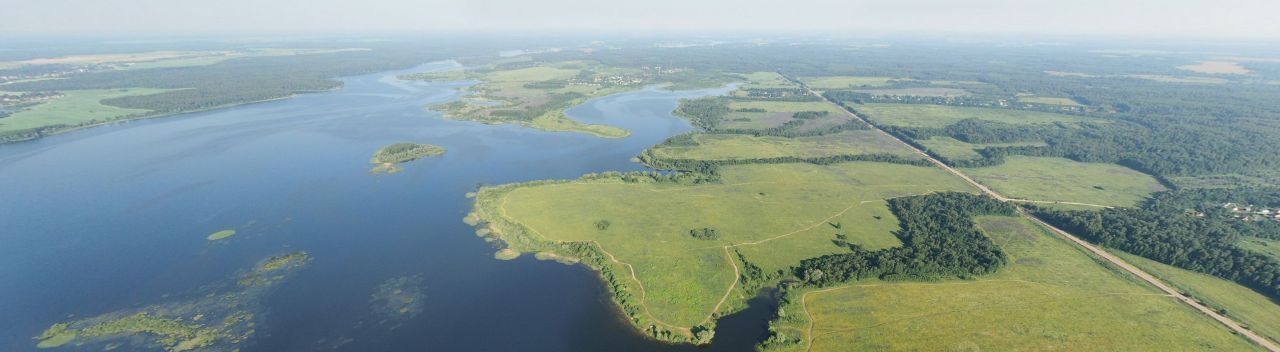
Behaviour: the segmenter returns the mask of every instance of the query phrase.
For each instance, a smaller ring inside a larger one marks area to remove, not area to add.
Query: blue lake
[[[588,172],[644,170],[630,158],[670,136],[692,130],[686,121],[670,115],[679,99],[724,93],[728,88],[681,92],[647,89],[593,100],[567,111],[573,119],[622,127],[634,133],[626,139],[605,139],[577,133],[546,132],[520,127],[445,120],[423,107],[459,99],[466,84],[399,81],[398,74],[459,68],[455,62],[436,62],[408,70],[345,78],[342,90],[220,110],[101,127],[0,147],[0,351],[35,350],[34,337],[53,323],[150,305],[201,294],[201,286],[231,277],[268,256],[300,250],[309,252],[315,260],[263,297],[255,336],[240,346],[244,351],[383,350],[493,351],[616,351],[693,350],[692,346],[665,346],[639,336],[622,318],[594,273],[586,268],[524,258],[511,261],[493,260],[494,247],[473,235],[474,230],[461,221],[472,205],[464,195],[481,185],[578,176]],[[422,312],[390,328],[370,305],[371,295],[387,280],[410,275],[422,278]],[[369,175],[371,153],[388,144],[408,141],[447,147],[446,155],[405,164],[401,174]],[[718,332],[716,350],[748,350],[760,333],[760,318],[721,324],[739,331]],[[237,235],[221,241],[206,241],[207,234],[224,229],[238,229]],[[102,344],[79,345],[79,349],[102,350]]]

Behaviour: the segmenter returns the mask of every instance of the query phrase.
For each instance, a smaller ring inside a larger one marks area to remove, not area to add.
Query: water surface
[[[649,89],[592,100],[567,112],[571,118],[623,127],[634,133],[625,139],[604,139],[577,133],[547,132],[512,126],[446,120],[422,107],[458,99],[465,84],[398,81],[397,74],[457,68],[456,63],[440,61],[409,70],[346,78],[341,90],[240,107],[102,127],[0,147],[0,316],[0,351],[33,350],[33,337],[55,322],[149,305],[201,294],[200,286],[224,279],[270,255],[305,249],[314,257],[312,263],[265,298],[256,337],[243,346],[246,351],[379,350],[504,351],[646,351],[694,348],[659,344],[639,336],[621,318],[595,274],[584,267],[537,261],[526,256],[514,261],[492,260],[493,247],[473,235],[473,230],[460,221],[472,204],[464,195],[479,185],[574,177],[590,172],[645,169],[629,160],[644,149],[672,135],[692,130],[686,121],[670,116],[679,99],[721,93],[726,89],[680,92]],[[401,277],[421,277],[423,299],[420,314],[391,326],[370,303],[380,284]],[[407,163],[398,175],[369,175],[369,158],[380,146],[403,141],[441,145],[449,150],[444,156]],[[211,242],[204,237],[223,228],[239,230],[232,238]],[[759,334],[760,323],[747,323],[750,339]],[[717,343],[714,349],[741,350],[740,344]]]

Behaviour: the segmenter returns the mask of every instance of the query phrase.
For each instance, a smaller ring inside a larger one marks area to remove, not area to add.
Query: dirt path
[[[1224,325],[1235,333],[1272,352],[1280,352],[1280,346],[1244,327],[1239,323],[1190,297],[1185,296],[1152,275],[1132,265],[1102,249],[1067,232],[1051,225],[1024,211],[1019,208],[1018,213],[1048,229],[1052,232],[1082,247],[1123,270],[1137,277],[1169,295],[1197,310]],[[1006,202],[1016,200],[1005,197],[972,179],[963,173],[935,159],[923,151],[888,133],[872,124],[866,119],[804,86],[811,93],[822,97],[824,101],[837,106],[846,113],[868,124],[874,130],[905,145],[924,157],[934,164],[959,177],[988,195],[998,200]]]

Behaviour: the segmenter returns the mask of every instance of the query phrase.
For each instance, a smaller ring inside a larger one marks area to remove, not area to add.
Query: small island
[[[376,152],[370,162],[375,165],[370,173],[394,173],[403,170],[397,165],[400,164],[422,158],[441,155],[446,152],[446,148],[428,144],[404,143],[396,143],[385,147]]]
[[[215,241],[227,238],[232,236],[236,234],[236,230],[227,229],[229,230],[222,230],[214,233],[207,236],[207,240],[211,241]]]

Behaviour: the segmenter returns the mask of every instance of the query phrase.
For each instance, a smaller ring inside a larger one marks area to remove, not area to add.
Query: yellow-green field
[[[771,329],[790,337],[800,337],[800,344],[771,346],[770,351],[927,351],[1022,351],[1029,350],[1092,351],[1257,350],[1251,344],[1177,301],[1118,272],[1109,269],[1080,250],[1020,217],[979,217],[978,224],[1006,252],[1012,263],[994,275],[973,280],[950,280],[939,282],[859,282],[851,285],[792,293],[793,297]]]
[[[1071,98],[1054,97],[1028,96],[1018,97],[1018,102],[1051,105],[1070,106],[1076,107],[1083,106]]]
[[[1174,267],[1134,255],[1117,251],[1112,251],[1130,263],[1155,276],[1215,308],[1226,310],[1227,315],[1239,321],[1254,331],[1274,341],[1280,342],[1280,304],[1248,288],[1224,279]]]
[[[920,104],[865,104],[856,106],[857,111],[876,122],[882,124],[906,127],[944,127],[966,119],[976,119],[1013,124],[1047,124],[1059,122],[1070,123],[1088,121],[1099,121],[1083,117],[1070,115],[1019,110]]]
[[[737,282],[735,258],[730,256],[730,246],[736,246],[751,261],[771,271],[795,264],[801,259],[848,250],[831,243],[836,235],[829,222],[846,222],[860,229],[849,232],[850,241],[878,249],[898,244],[890,231],[897,226],[882,201],[886,198],[949,190],[970,190],[965,183],[939,169],[886,163],[852,162],[825,166],[806,164],[771,164],[724,167],[720,184],[684,185],[669,183],[625,183],[617,179],[589,180],[530,186],[518,186],[498,192],[482,191],[477,202],[492,205],[494,214],[480,214],[482,218],[498,216],[521,224],[541,240],[557,242],[576,241],[596,242],[615,259],[632,267],[643,289],[643,304],[653,319],[667,325],[686,328],[709,322],[712,314],[742,307],[751,294],[730,290]],[[690,237],[690,229],[715,228],[721,237],[712,241]],[[517,231],[498,228],[494,232],[509,235]],[[604,231],[597,226],[600,221],[611,223]],[[515,244],[526,242],[518,239],[506,241]]]
[[[928,148],[931,151],[937,154],[952,160],[962,160],[977,159],[982,157],[977,150],[988,147],[1023,146],[1043,146],[1044,143],[1025,142],[1019,143],[1001,143],[973,144],[964,142],[950,137],[940,136],[936,136],[928,139],[915,141]]]
[[[827,116],[817,119],[807,121],[798,130],[804,130],[835,126],[850,121],[851,118],[836,106],[823,102],[800,102],[749,100],[736,100],[729,103],[729,108],[735,111],[729,114],[721,124],[722,128],[760,129],[776,127],[793,120],[794,113],[805,111],[822,111],[829,112]],[[744,112],[736,111],[744,109],[763,109],[767,112]]]
[[[798,87],[796,84],[788,80],[775,72],[752,72],[754,73],[740,74],[749,81],[741,88],[794,88]]]
[[[1223,78],[1213,77],[1187,76],[1152,75],[1129,75],[1126,77],[1136,78],[1160,82],[1167,83],[1198,84],[1224,84],[1230,82],[1229,80]]]
[[[1237,245],[1244,249],[1271,257],[1280,262],[1280,240],[1275,240],[1251,237],[1245,237],[1240,239]]]
[[[1149,175],[1119,165],[1103,163],[1082,163],[1063,158],[1010,156],[1002,164],[986,167],[961,169],[979,182],[1008,197],[1035,201],[1070,202],[1110,206],[1133,206],[1151,193],[1167,190],[1157,180]]]
[[[921,158],[918,154],[905,145],[882,134],[869,130],[854,130],[820,136],[790,138],[769,136],[756,137],[751,135],[733,134],[696,134],[691,137],[699,144],[695,146],[677,146],[661,145],[650,150],[654,156],[665,159],[687,159],[710,160],[770,158],[790,156],[805,157],[816,157],[857,154],[891,154],[914,158]]]
[[[798,79],[811,88],[817,90],[843,89],[856,88],[881,87],[890,85],[895,78],[889,77],[849,76],[825,76],[821,77],[799,77]]]
[[[126,96],[157,94],[168,90],[161,89],[138,88],[121,89],[75,90],[61,91],[64,96],[31,107],[13,114],[0,120],[0,132],[4,132],[57,125],[65,125],[74,126],[131,117],[142,116],[152,112],[148,110],[120,108],[101,104],[101,100]]]

